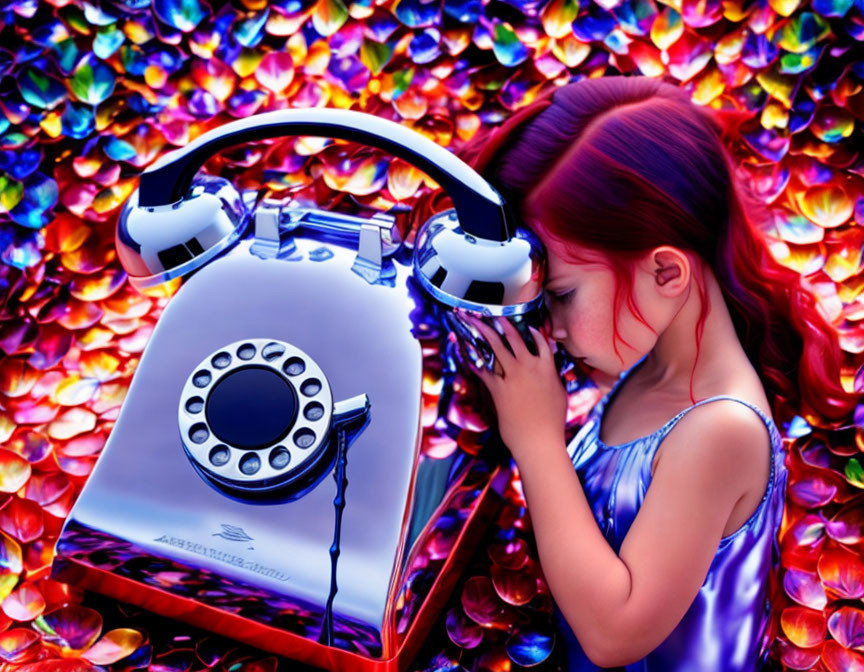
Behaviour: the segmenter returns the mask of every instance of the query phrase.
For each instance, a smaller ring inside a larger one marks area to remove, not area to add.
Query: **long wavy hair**
[[[703,262],[703,275],[695,274],[702,305],[695,336],[698,356],[704,322],[710,307],[704,280],[704,266],[709,266],[718,281],[740,342],[772,401],[775,417],[787,420],[799,413],[812,424],[827,426],[848,420],[860,395],[847,392],[841,384],[842,355],[836,330],[824,318],[811,291],[802,285],[800,274],[774,260],[756,222],[770,213],[736,179],[735,162],[723,142],[734,135],[743,115],[719,115],[692,102],[682,89],[651,77],[612,76],[578,81],[551,89],[493,130],[473,139],[458,154],[495,186],[544,242],[556,241],[566,258],[580,260],[580,248],[600,252],[616,279],[614,316],[624,301],[644,324],[632,295],[635,264],[640,255],[657,246],[668,245],[695,253]],[[414,219],[437,209],[436,198],[419,204]],[[618,328],[613,322],[617,353]]]

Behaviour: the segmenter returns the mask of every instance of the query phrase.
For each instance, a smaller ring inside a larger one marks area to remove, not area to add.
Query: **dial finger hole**
[[[324,409],[323,405],[317,402],[310,402],[304,409],[304,416],[307,420],[314,421],[320,420],[324,415]]]
[[[290,376],[296,376],[302,374],[306,368],[305,363],[300,357],[292,357],[287,360],[283,366],[283,371]]]
[[[230,460],[230,451],[228,447],[222,444],[221,444],[212,448],[209,454],[209,461],[215,466],[224,466]]]
[[[287,466],[290,461],[290,452],[283,446],[278,446],[270,452],[269,461],[271,466],[276,469],[281,469]]]
[[[202,411],[204,406],[204,400],[200,397],[195,396],[188,399],[186,403],[185,407],[188,412],[193,414],[198,413]]]
[[[208,428],[204,423],[198,423],[193,425],[189,433],[190,439],[197,444],[201,444],[207,441],[210,435]]]
[[[231,355],[226,352],[220,352],[213,356],[211,362],[214,367],[219,369],[223,369],[229,366],[232,360]]]
[[[301,386],[301,392],[306,396],[313,396],[317,394],[321,391],[321,383],[318,379],[310,378],[303,382]]]
[[[283,355],[285,351],[285,347],[278,343],[268,343],[262,350],[262,356],[267,361],[271,361]]]
[[[294,435],[294,442],[301,448],[310,448],[314,443],[316,438],[314,432],[307,428],[300,428]]]
[[[247,453],[241,457],[239,465],[241,471],[247,475],[253,475],[260,469],[261,463],[259,456],[254,453]]]
[[[249,360],[253,358],[256,353],[256,349],[254,345],[249,343],[247,343],[240,346],[237,351],[237,356],[241,359],[245,360]]]
[[[212,378],[210,372],[202,369],[195,373],[193,377],[193,383],[196,387],[203,388],[210,384]]]

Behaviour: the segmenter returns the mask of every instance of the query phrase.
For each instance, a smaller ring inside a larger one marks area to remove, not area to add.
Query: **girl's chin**
[[[578,366],[582,369],[587,373],[592,373],[597,370],[588,363],[586,358],[574,358]]]

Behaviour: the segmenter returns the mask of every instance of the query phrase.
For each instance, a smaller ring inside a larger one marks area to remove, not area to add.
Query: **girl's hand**
[[[508,350],[496,330],[469,314],[461,313],[461,317],[469,322],[482,334],[493,350],[495,358],[493,370],[478,368],[471,362],[471,367],[490,392],[496,409],[500,436],[511,452],[517,464],[563,442],[566,417],[566,392],[554,363],[553,352],[547,339],[536,329],[529,327],[538,355],[531,355],[518,331],[506,318],[495,318],[513,351]]]

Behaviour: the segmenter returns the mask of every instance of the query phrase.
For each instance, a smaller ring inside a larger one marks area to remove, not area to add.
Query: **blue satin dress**
[[[643,501],[651,480],[652,461],[662,440],[684,415],[693,408],[717,399],[735,399],[756,411],[765,423],[771,436],[772,458],[769,483],[760,503],[752,515],[738,530],[721,539],[705,579],[694,601],[677,626],[661,644],[645,657],[618,670],[629,672],[748,672],[761,669],[769,650],[770,571],[780,561],[777,536],[783,513],[787,475],[781,438],[773,420],[749,402],[727,395],[707,398],[682,411],[652,434],[618,446],[605,445],[599,438],[600,423],[605,406],[629,373],[641,364],[645,356],[620,376],[610,391],[593,408],[582,427],[567,447],[597,522],[611,546],[617,553]],[[586,672],[600,669],[587,658],[573,632],[556,606],[555,613],[561,639],[563,669],[569,672]]]

